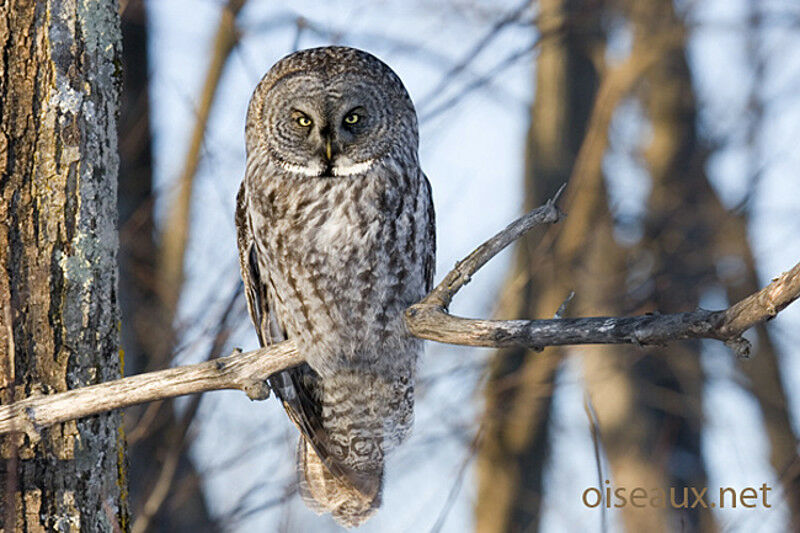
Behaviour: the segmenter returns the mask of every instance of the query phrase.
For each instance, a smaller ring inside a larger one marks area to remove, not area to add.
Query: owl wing
[[[269,345],[286,339],[285,332],[280,331],[271,324],[266,286],[260,280],[257,258],[248,216],[245,186],[243,182],[237,195],[237,205],[235,217],[235,221],[237,228],[237,241],[240,263],[241,275],[249,313],[256,328],[256,332],[261,346]]]
[[[319,376],[305,363],[272,375],[268,380],[272,389],[282,402],[288,415],[312,447],[314,451],[333,475],[341,479],[349,480],[353,478],[350,469],[336,462],[329,451],[331,447],[327,432],[322,425],[321,403],[318,398]],[[236,224],[241,273],[250,316],[256,328],[261,346],[267,346],[287,339],[287,334],[277,315],[270,309],[274,309],[266,285],[262,280],[269,277],[261,274],[247,209],[246,189],[243,183],[237,196]]]
[[[427,224],[426,232],[428,248],[426,249],[423,260],[424,273],[425,277],[425,288],[426,294],[432,290],[433,286],[435,267],[436,236],[435,217],[435,212],[432,197],[432,189],[429,181],[426,175],[420,171],[426,198]]]

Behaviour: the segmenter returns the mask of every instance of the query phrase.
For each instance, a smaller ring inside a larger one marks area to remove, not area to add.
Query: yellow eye
[[[311,126],[312,122],[311,119],[304,115],[303,115],[296,117],[296,122],[302,127],[307,127]]]
[[[358,122],[360,118],[358,114],[356,113],[350,113],[344,118],[344,122],[349,125],[353,125],[357,123]]]

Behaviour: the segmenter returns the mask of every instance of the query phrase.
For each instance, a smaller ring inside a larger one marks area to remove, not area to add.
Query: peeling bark
[[[116,178],[118,165],[116,130],[119,84],[119,22],[116,1],[8,1],[0,7],[0,149],[0,195],[0,307],[6,311],[0,316],[0,401],[4,404],[30,396],[58,392],[120,377],[116,283]],[[4,437],[0,445],[5,530],[110,531],[127,527],[124,438],[119,414],[113,413],[58,425],[44,431],[40,442],[32,442],[21,433]]]

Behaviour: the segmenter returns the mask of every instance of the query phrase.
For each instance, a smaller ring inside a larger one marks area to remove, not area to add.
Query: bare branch
[[[735,304],[725,311],[723,321],[719,327],[724,339],[737,336],[756,324],[772,319],[781,311],[798,298],[800,291],[800,262],[791,269],[773,280],[768,286]]]
[[[269,392],[265,379],[270,375],[301,363],[301,358],[293,341],[285,341],[275,345],[244,353],[236,352],[232,355],[201,363],[147,373],[55,394],[33,396],[9,405],[0,406],[0,434],[24,430],[33,440],[38,439],[39,429],[57,423],[143,403],[213,390],[232,389],[244,390],[252,400],[268,398]]]

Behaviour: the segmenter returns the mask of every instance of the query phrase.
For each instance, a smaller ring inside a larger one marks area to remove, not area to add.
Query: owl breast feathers
[[[256,87],[249,106],[246,129],[247,167],[237,200],[236,220],[241,268],[250,313],[262,346],[290,338],[296,342],[307,363],[270,377],[270,384],[301,433],[297,454],[300,492],[308,505],[317,512],[330,512],[338,523],[350,527],[363,523],[380,506],[385,454],[404,439],[412,425],[415,366],[423,345],[407,332],[402,318],[405,308],[421,299],[431,288],[435,248],[435,228],[430,186],[419,166],[417,120],[414,107],[400,79],[388,66],[367,52],[345,47],[324,47],[296,52],[277,62]]]

